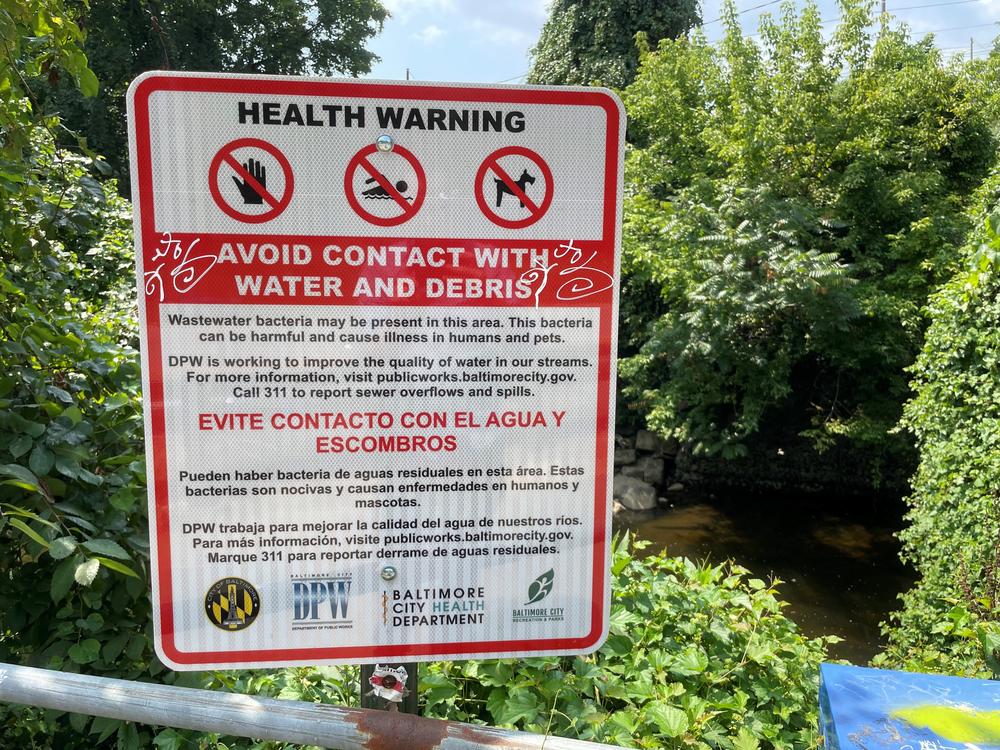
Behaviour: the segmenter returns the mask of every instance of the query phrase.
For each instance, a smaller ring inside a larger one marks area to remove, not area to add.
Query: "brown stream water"
[[[624,512],[616,517],[616,528],[627,528],[673,555],[715,562],[731,559],[764,579],[775,577],[784,582],[779,586],[780,598],[791,605],[783,611],[809,636],[836,635],[845,640],[829,649],[832,657],[863,665],[882,648],[879,625],[897,606],[897,595],[910,587],[914,576],[898,561],[899,542],[893,537],[897,527],[886,521],[868,519],[879,514],[853,511],[848,515],[824,510],[824,503],[810,498],[801,503],[777,502],[764,498],[742,503],[689,499],[665,510],[640,513]]]

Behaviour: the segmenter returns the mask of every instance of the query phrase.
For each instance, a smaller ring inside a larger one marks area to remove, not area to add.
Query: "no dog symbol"
[[[510,229],[520,229],[534,224],[544,216],[552,202],[554,186],[551,170],[539,154],[525,147],[509,146],[498,150],[489,155],[480,166],[475,177],[475,197],[482,212],[493,224]]]

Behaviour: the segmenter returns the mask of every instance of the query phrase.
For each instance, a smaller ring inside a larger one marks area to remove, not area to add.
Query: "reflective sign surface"
[[[613,433],[623,115],[619,100],[602,89],[488,87],[153,73],[133,82],[129,103],[143,362],[157,650],[174,669],[587,652],[601,644],[607,630],[611,444]],[[392,137],[389,150],[375,145],[381,135]]]

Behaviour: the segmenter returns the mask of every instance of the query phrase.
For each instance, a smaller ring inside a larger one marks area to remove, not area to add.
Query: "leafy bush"
[[[832,638],[806,639],[782,613],[776,590],[735,564],[700,565],[662,553],[643,558],[633,553],[647,545],[622,538],[615,546],[612,559],[613,593],[610,637],[593,656],[431,664],[421,678],[426,715],[505,726],[632,747],[665,748],[728,748],[816,747],[818,667]]]
[[[973,234],[962,253],[964,267],[931,299],[928,310],[931,321],[924,348],[912,369],[915,397],[906,405],[903,426],[915,435],[920,454],[920,466],[912,481],[907,528],[902,532],[903,558],[921,574],[917,585],[903,596],[903,608],[886,628],[890,647],[876,660],[880,665],[975,675],[1000,674],[997,658],[1000,647],[1000,482],[1000,249],[1000,176],[997,172],[980,192],[980,229]],[[997,206],[987,218],[985,206]]]
[[[4,136],[0,153],[0,603],[0,660],[132,678],[148,677],[159,669],[150,649],[144,476],[138,358],[133,345],[133,281],[130,212],[112,182],[99,181],[107,165],[90,157],[56,149],[54,135],[59,122],[36,111],[37,95],[25,81],[66,70],[91,94],[97,87],[80,47],[83,34],[58,0],[0,0],[0,28],[9,52],[0,62],[0,117]],[[115,732],[123,747],[140,747],[143,739],[136,726],[5,705],[0,708],[0,746],[9,747],[93,748]]]
[[[764,15],[758,41],[742,35],[733,5],[726,6],[724,39],[715,47],[702,36],[666,41],[644,56],[636,80],[624,91],[632,147],[626,165],[624,268],[630,279],[626,291],[657,292],[663,303],[644,315],[626,300],[622,340],[634,353],[620,365],[630,398],[644,408],[650,427],[688,444],[696,453],[731,457],[744,454],[750,441],[777,431],[807,434],[817,449],[852,443],[862,453],[905,450],[905,442],[891,435],[907,393],[905,369],[919,350],[924,325],[920,312],[930,290],[954,270],[954,249],[969,228],[962,208],[991,165],[996,148],[982,104],[985,87],[977,73],[943,62],[931,39],[912,41],[905,29],[879,25],[868,3],[844,0],[839,28],[827,35],[814,3],[799,12],[787,4],[777,20]]]
[[[768,585],[737,565],[700,565],[662,553],[644,557],[636,554],[648,545],[623,537],[613,545],[611,634],[601,650],[589,656],[441,662],[420,665],[420,705],[422,715],[635,747],[660,748],[720,748],[734,750],[817,747],[818,666],[833,638],[806,639],[782,613],[774,584]],[[272,673],[214,673],[212,687],[298,699],[349,704],[357,702],[357,668],[298,668]],[[220,738],[167,729],[157,739],[160,748],[213,747]],[[227,748],[275,748],[281,745],[221,737]]]

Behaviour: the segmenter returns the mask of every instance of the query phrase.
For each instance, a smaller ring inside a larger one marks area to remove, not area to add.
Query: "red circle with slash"
[[[243,138],[232,141],[221,148],[212,160],[209,171],[209,186],[212,197],[221,210],[232,218],[245,223],[262,223],[270,220],[281,214],[289,204],[293,193],[294,181],[291,165],[281,151],[268,142],[253,138]],[[234,152],[241,148],[250,148],[261,149],[277,161],[284,175],[284,192],[280,198],[273,195],[251,175],[235,157]],[[219,188],[219,173],[223,164],[228,165],[244,183],[253,189],[270,208],[262,213],[247,213],[239,210],[228,202]]]
[[[543,217],[550,206],[553,198],[554,186],[551,170],[539,154],[529,149],[518,146],[510,146],[499,149],[488,156],[478,169],[475,180],[475,198],[482,212],[490,221],[502,227],[513,229],[523,228],[533,224]],[[537,203],[530,199],[525,192],[518,184],[499,164],[500,159],[509,156],[520,156],[526,158],[539,169],[544,178],[546,191],[541,202]],[[508,219],[501,216],[490,206],[485,196],[483,184],[488,172],[493,172],[509,191],[529,212],[528,216],[522,219]]]
[[[416,195],[412,202],[408,201],[389,179],[380,173],[367,158],[377,152],[377,146],[373,144],[362,149],[350,160],[345,173],[344,183],[347,200],[355,212],[368,223],[386,227],[399,225],[414,217],[422,205],[426,192],[426,175],[419,161],[410,151],[396,144],[390,153],[397,154],[407,161],[415,172],[417,185]],[[363,207],[354,192],[353,179],[359,168],[365,171],[396,203],[403,210],[400,214],[388,217],[379,216],[370,212]]]

